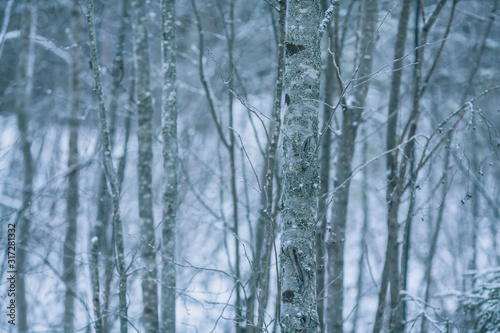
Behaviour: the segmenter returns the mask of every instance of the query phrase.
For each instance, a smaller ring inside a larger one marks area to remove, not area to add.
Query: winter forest
[[[305,333],[500,332],[500,25],[498,0],[157,0],[0,0],[0,264],[1,332],[166,332]]]

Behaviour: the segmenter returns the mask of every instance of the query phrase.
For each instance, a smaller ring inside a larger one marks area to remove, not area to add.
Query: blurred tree
[[[30,104],[31,103],[33,84],[33,76],[35,56],[33,44],[33,38],[36,33],[36,6],[28,0],[21,3],[23,6],[19,53],[17,67],[16,107],[17,111],[17,124],[20,137],[20,146],[23,158],[23,175],[22,198],[22,205],[16,217],[17,241],[18,250],[17,255],[16,268],[18,276],[17,281],[17,290],[15,294],[18,311],[18,327],[19,331],[28,331],[28,297],[26,285],[28,266],[29,241],[31,228],[31,216],[30,208],[32,204],[34,173],[35,173],[28,124]]]
[[[134,47],[134,60],[137,97],[138,143],[138,150],[137,169],[139,214],[141,226],[141,257],[144,267],[141,272],[142,278],[143,304],[143,323],[145,332],[152,333],[158,331],[159,323],[158,305],[157,272],[156,254],[157,244],[155,238],[155,229],[153,217],[152,166],[153,160],[153,131],[152,124],[153,114],[152,95],[150,85],[150,76],[149,33],[147,15],[147,4],[143,1],[133,1],[132,6],[134,10],[132,24]]]
[[[71,77],[71,107],[69,119],[69,145],[68,168],[70,171],[68,177],[67,202],[67,219],[68,225],[65,238],[63,256],[63,277],[66,281],[67,285],[64,304],[64,331],[69,332],[74,331],[74,308],[75,304],[74,295],[77,285],[75,255],[76,249],[78,208],[79,197],[78,193],[79,189],[78,179],[79,175],[78,135],[81,116],[81,60],[79,51],[76,46],[72,50]],[[82,28],[81,19],[81,10],[78,2],[74,0],[71,11],[71,16],[73,45],[80,45]]]

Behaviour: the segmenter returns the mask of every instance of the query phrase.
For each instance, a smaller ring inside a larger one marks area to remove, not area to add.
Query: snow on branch
[[[340,4],[340,2],[336,0],[332,0],[330,5],[328,9],[326,11],[324,15],[324,17],[319,27],[319,35],[321,38],[325,30],[331,19],[331,17],[334,12],[335,8],[339,6]]]

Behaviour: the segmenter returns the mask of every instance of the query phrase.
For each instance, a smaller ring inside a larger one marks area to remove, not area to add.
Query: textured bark
[[[94,20],[94,4],[92,0],[87,0],[87,22],[88,26],[92,68],[99,107],[99,124],[103,149],[104,164],[108,183],[111,192],[113,212],[113,222],[116,253],[117,268],[119,276],[119,306],[120,328],[120,333],[126,333],[128,320],[127,313],[127,278],[124,255],[124,247],[122,223],[120,213],[120,194],[118,181],[112,159],[110,137],[107,123],[106,110],[102,88],[101,77],[96,39]]]
[[[265,229],[264,234],[263,247],[260,259],[258,285],[258,313],[257,328],[254,332],[260,332],[264,324],[265,311],[268,304],[270,280],[270,269],[272,248],[275,240],[276,222],[273,206],[274,200],[273,195],[274,181],[274,177],[276,170],[276,156],[281,128],[281,106],[283,87],[283,75],[285,68],[284,49],[285,35],[286,1],[280,3],[279,24],[278,61],[275,98],[274,103],[274,131],[267,155],[267,165],[265,194],[265,208],[264,217]]]
[[[153,134],[152,123],[153,110],[150,83],[150,67],[148,33],[148,21],[146,17],[146,1],[133,1],[132,6],[134,11],[132,28],[134,43],[134,60],[137,98],[138,120],[137,134],[138,138],[138,151],[137,168],[139,213],[141,229],[141,243],[140,251],[143,268],[141,272],[142,278],[143,314],[142,320],[145,333],[157,333],[159,326],[158,297],[156,281],[157,275],[156,252],[155,253],[156,244],[154,230],[153,212],[152,173],[152,162],[153,158],[152,143]]]
[[[317,199],[319,183],[317,147],[318,133],[318,118],[321,62],[318,31],[321,8],[319,0],[300,1],[292,0],[288,2],[285,44],[285,77],[284,81],[285,97],[285,113],[283,125],[283,152],[282,169],[283,195],[280,209],[282,225],[280,261],[281,303],[280,324],[282,333],[319,332],[319,321],[317,311],[316,286],[316,241]]]
[[[20,145],[23,158],[23,180],[22,203],[21,208],[18,212],[16,219],[17,237],[17,259],[16,263],[17,277],[16,303],[17,307],[17,324],[19,332],[23,332],[28,331],[28,306],[26,298],[26,276],[28,260],[28,245],[31,222],[30,215],[30,207],[32,202],[33,192],[33,184],[34,172],[33,159],[31,151],[31,142],[29,138],[28,117],[27,112],[31,102],[33,75],[33,47],[31,38],[34,33],[33,16],[36,16],[36,9],[30,0],[27,0],[21,3],[24,7],[22,15],[22,22],[16,80],[17,85],[16,94],[17,124],[20,137]]]
[[[79,175],[78,168],[73,167],[78,164],[79,159],[78,152],[78,134],[80,122],[80,104],[81,100],[80,83],[81,61],[78,48],[74,47],[72,51],[71,78],[71,107],[69,121],[69,146],[68,169],[73,169],[68,176],[67,203],[67,221],[68,225],[65,238],[63,256],[63,276],[67,285],[67,289],[65,293],[64,310],[64,332],[74,332],[74,307],[75,299],[73,293],[76,288],[76,282],[75,252],[77,233],[77,225],[78,205],[79,199],[78,192],[79,188],[78,179]],[[80,8],[78,2],[74,0],[71,13],[72,33],[73,43],[80,46],[81,40],[80,34],[82,29],[81,25]]]
[[[397,266],[397,254],[398,250],[397,237],[398,232],[397,217],[394,217],[394,210],[392,196],[396,187],[397,157],[398,159],[397,150],[392,153],[387,155],[386,166],[389,173],[387,181],[388,185],[386,193],[386,198],[388,206],[388,238],[381,283],[379,293],[379,297],[374,326],[373,333],[379,333],[382,328],[383,322],[383,316],[386,304],[386,296],[389,283],[390,271],[394,262]],[[396,135],[398,116],[399,94],[400,90],[402,73],[403,59],[410,9],[411,0],[403,0],[398,26],[398,31],[396,39],[393,68],[393,76],[392,76],[388,110],[388,119],[386,137],[386,149],[390,150],[397,146],[397,133]]]
[[[356,137],[369,86],[369,82],[365,82],[355,89],[353,106],[343,105],[342,134],[339,141],[339,154],[336,169],[336,179],[335,186],[340,188],[336,191],[333,207],[332,233],[328,241],[329,267],[329,278],[331,282],[329,286],[327,310],[328,314],[327,326],[330,332],[343,332],[343,300],[344,296],[343,287],[344,257],[345,233],[347,222],[348,203],[349,199],[350,179],[352,171],[352,159],[354,154]],[[365,0],[363,4],[361,37],[359,51],[361,55],[359,64],[357,68],[357,78],[363,78],[371,73],[374,44],[374,36],[377,20],[378,0]]]
[[[91,260],[90,271],[91,275],[92,295],[92,300],[94,312],[94,322],[93,320],[95,331],[97,333],[103,333],[103,323],[101,310],[100,295],[99,267],[99,239],[97,236],[93,236],[91,240]]]
[[[177,114],[176,51],[175,6],[175,0],[162,0],[162,35],[163,39],[162,48],[163,89],[162,94],[162,126],[163,148],[163,199],[162,246],[161,299],[161,305],[160,332],[175,332],[176,271],[175,266],[176,226],[176,222],[178,194],[177,184],[178,156],[177,131]]]

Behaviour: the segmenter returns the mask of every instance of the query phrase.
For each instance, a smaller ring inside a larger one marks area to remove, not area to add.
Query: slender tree
[[[162,127],[163,149],[163,200],[162,245],[161,300],[161,332],[175,332],[176,301],[176,271],[175,264],[176,232],[178,197],[177,181],[178,159],[177,128],[177,118],[178,110],[177,106],[176,55],[175,0],[162,0],[161,4],[162,22],[162,59],[163,79],[162,102]]]
[[[387,150],[393,150],[397,144],[397,134],[398,112],[402,72],[403,60],[409,17],[411,0],[403,0],[399,20],[394,55],[393,72],[390,91],[388,111],[388,119],[386,135],[386,146]],[[373,333],[379,333],[382,328],[383,322],[383,316],[386,304],[386,296],[388,288],[390,272],[392,263],[397,263],[397,238],[398,232],[397,217],[392,219],[389,215],[388,220],[388,238],[381,283],[379,291],[379,297],[374,326]],[[389,213],[394,214],[392,197],[396,187],[395,179],[397,170],[397,150],[387,155],[386,162],[387,170],[389,171],[387,180],[388,186],[386,193],[386,197]]]
[[[34,52],[32,43],[35,27],[33,24],[33,19],[36,15],[36,9],[30,0],[22,2],[23,8],[20,44],[17,67],[17,85],[16,94],[17,124],[20,137],[20,145],[23,158],[23,171],[22,204],[16,218],[17,237],[17,255],[16,268],[18,276],[17,279],[16,301],[18,312],[18,331],[23,332],[28,331],[28,309],[26,285],[26,278],[28,262],[28,243],[31,224],[30,209],[32,203],[33,193],[34,164],[31,149],[31,140],[29,139],[28,114],[32,95],[33,81]]]
[[[332,24],[328,24],[325,29],[325,35],[327,40],[328,50],[324,72],[323,101],[324,102],[322,116],[324,132],[321,133],[319,165],[320,173],[320,190],[318,204],[318,218],[321,222],[316,235],[317,257],[317,285],[318,307],[318,313],[321,331],[325,331],[325,293],[326,287],[325,283],[326,277],[326,234],[328,219],[327,217],[329,185],[330,181],[332,134],[330,127],[333,115],[333,104],[335,76],[335,71],[334,62],[338,63],[338,39],[336,33],[338,33],[338,10],[335,10],[334,21],[335,29],[332,28]],[[326,12],[329,7],[329,0],[322,0],[322,11]],[[337,58],[335,61],[334,56]]]
[[[332,232],[328,241],[329,264],[329,278],[332,282],[329,287],[327,307],[328,316],[327,325],[329,331],[343,333],[344,265],[344,253],[349,196],[350,180],[352,169],[352,161],[354,153],[358,127],[360,123],[370,82],[367,78],[371,73],[374,44],[374,36],[377,20],[378,0],[365,0],[362,4],[362,25],[359,50],[360,60],[356,68],[357,75],[356,79],[357,86],[355,91],[353,105],[342,105],[342,134],[338,143],[339,155],[337,161],[335,186],[340,188],[336,191],[333,207],[333,215]]]
[[[150,85],[150,62],[148,37],[148,22],[146,15],[146,1],[133,1],[133,22],[132,26],[134,45],[134,60],[136,85],[138,117],[138,154],[137,165],[139,214],[142,234],[141,259],[144,266],[142,273],[143,319],[144,331],[150,333],[157,332],[159,325],[157,283],[156,243],[155,239],[153,213],[152,170],[153,148],[152,142],[153,136],[152,120],[153,114],[152,97]]]
[[[287,6],[285,48],[285,77],[284,81],[285,101],[285,112],[283,126],[283,149],[282,170],[283,192],[280,210],[282,223],[280,261],[281,305],[280,321],[281,331],[286,333],[297,332],[319,332],[316,293],[316,239],[317,199],[319,184],[317,143],[318,137],[318,117],[320,90],[320,74],[321,62],[319,42],[319,23],[321,8],[319,0],[310,0],[306,1],[290,0]]]
[[[234,272],[233,278],[235,291],[235,311],[236,333],[242,333],[243,311],[241,273],[241,267],[240,240],[239,231],[240,227],[239,210],[239,198],[237,184],[236,155],[236,143],[234,129],[234,112],[233,79],[232,74],[227,82],[228,94],[227,117],[227,127],[229,130],[227,137],[222,122],[219,118],[217,108],[214,97],[206,77],[205,70],[204,59],[203,55],[205,50],[204,43],[204,31],[202,27],[200,15],[197,8],[195,0],[191,0],[191,4],[195,16],[198,33],[198,43],[199,53],[198,62],[200,79],[209,107],[209,111],[212,121],[214,122],[221,145],[226,149],[229,158],[230,178],[230,184],[232,211],[232,226],[224,230],[224,238],[229,230],[234,237],[234,263],[230,263]],[[229,66],[231,73],[235,71],[233,58],[235,34],[234,0],[229,0],[229,19],[226,21],[223,10],[219,7],[224,27],[224,31],[227,47]]]
[[[407,182],[409,181],[410,187],[410,201],[404,230],[403,243],[401,254],[401,265],[399,265],[399,251],[398,246],[394,246],[393,258],[395,261],[391,267],[390,280],[391,312],[390,325],[391,329],[398,331],[404,330],[406,324],[404,320],[406,311],[406,304],[403,300],[403,296],[400,291],[407,289],[407,279],[409,256],[411,230],[413,210],[415,206],[416,198],[416,180],[419,171],[422,165],[416,165],[415,148],[415,136],[417,132],[418,121],[421,113],[420,102],[422,95],[422,67],[424,63],[424,53],[428,35],[432,26],[436,21],[441,10],[445,4],[447,0],[441,0],[437,5],[422,29],[422,33],[415,36],[416,62],[415,69],[412,108],[409,117],[399,141],[402,141],[405,136],[408,142],[405,146],[399,165],[396,163],[397,172],[391,181],[395,186],[388,204],[388,224],[395,228],[399,227],[397,220],[402,196],[405,191]],[[418,31],[418,23],[415,30]],[[428,77],[433,73],[429,72]]]
[[[74,332],[74,308],[75,298],[72,291],[76,289],[77,282],[76,277],[75,255],[77,234],[77,222],[79,198],[78,192],[79,188],[78,178],[79,172],[76,166],[79,160],[78,151],[78,135],[81,115],[80,114],[81,92],[80,83],[81,61],[78,47],[73,47],[72,52],[71,75],[71,107],[69,119],[69,144],[68,169],[71,170],[68,176],[67,200],[66,205],[68,226],[66,232],[63,255],[63,276],[67,283],[67,289],[65,293],[64,309],[64,331],[69,332]],[[81,41],[81,10],[78,2],[74,0],[71,11],[72,35],[74,45],[80,45]]]
[[[258,285],[260,286],[258,296],[258,315],[256,332],[260,331],[263,327],[264,323],[264,316],[268,304],[270,285],[270,269],[272,248],[276,237],[276,216],[273,207],[274,199],[273,195],[274,183],[276,169],[277,151],[281,128],[281,107],[283,88],[283,75],[285,66],[284,51],[286,9],[286,1],[281,1],[279,9],[279,26],[278,59],[276,86],[274,105],[274,130],[267,154],[267,164],[265,190],[264,194],[265,198],[265,225],[263,245],[260,260],[257,260],[260,264],[258,268],[259,272]]]
[[[110,138],[102,87],[96,36],[94,21],[94,4],[93,0],[87,0],[87,19],[91,56],[91,66],[94,78],[95,86],[99,108],[99,124],[101,137],[103,148],[103,160],[106,176],[111,193],[113,212],[113,223],[117,268],[119,276],[119,306],[120,328],[120,333],[126,333],[128,328],[127,303],[127,275],[125,263],[123,232],[122,222],[120,212],[120,191],[118,181],[112,159]]]

